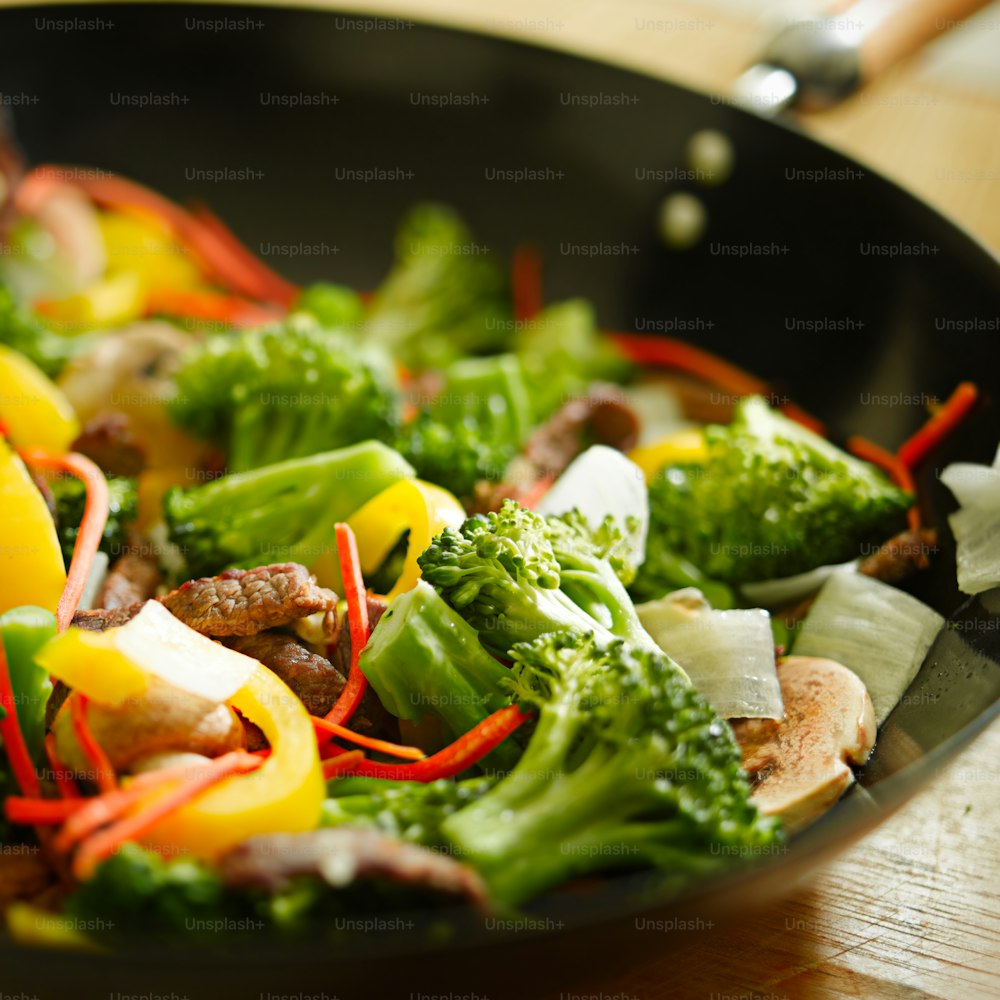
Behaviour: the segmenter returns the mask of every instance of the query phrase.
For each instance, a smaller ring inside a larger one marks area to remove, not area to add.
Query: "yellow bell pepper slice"
[[[229,703],[261,728],[271,745],[271,753],[262,766],[250,773],[231,777],[185,806],[161,820],[143,838],[145,844],[170,856],[183,852],[210,860],[248,838],[259,834],[304,832],[318,827],[325,788],[314,729],[305,706],[273,672],[260,665]]]
[[[449,492],[435,485],[418,480],[400,480],[377,495],[352,515],[347,521],[356,537],[362,571],[367,574],[375,571],[383,563],[405,530],[409,529],[408,544],[402,572],[387,596],[389,600],[413,588],[421,576],[416,559],[428,546],[432,538],[447,527],[459,528],[467,516],[459,501]]]
[[[97,944],[77,928],[77,922],[74,918],[52,913],[25,902],[17,902],[10,905],[6,914],[6,922],[9,935],[16,943],[31,947],[109,953],[107,949]]]
[[[0,614],[18,606],[30,604],[54,611],[65,587],[66,575],[63,558],[53,521],[43,498],[23,463],[4,440],[0,439],[0,556]]]
[[[120,271],[95,282],[79,293],[62,299],[48,301],[38,304],[38,311],[48,319],[76,328],[95,326],[101,327],[122,325],[144,315],[146,303],[146,290],[144,282],[137,271]]]
[[[107,253],[109,275],[124,272],[133,272],[141,278],[148,290],[163,288],[189,288],[199,285],[201,277],[198,267],[188,248],[177,241],[167,227],[150,215],[143,213],[101,212],[98,221]]]
[[[19,448],[35,447],[55,452],[67,451],[80,432],[80,423],[71,403],[57,386],[32,361],[13,349],[0,344],[0,421],[6,428],[9,439]]]
[[[643,470],[647,483],[652,482],[661,469],[668,464],[683,463],[703,464],[709,458],[703,431],[697,428],[689,428],[675,432],[652,444],[635,448],[627,456]]]

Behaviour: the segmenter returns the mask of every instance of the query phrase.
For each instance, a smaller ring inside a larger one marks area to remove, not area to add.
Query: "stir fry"
[[[653,871],[665,893],[778,852],[840,799],[875,746],[878,729],[905,691],[944,620],[902,588],[936,556],[936,532],[922,524],[912,473],[976,404],[976,387],[965,383],[896,454],[858,437],[836,445],[807,411],[774,400],[764,382],[682,341],[605,332],[584,299],[544,304],[539,254],[519,247],[509,268],[491,256],[464,253],[472,234],[450,208],[421,203],[400,222],[392,268],[373,293],[326,282],[301,289],[263,264],[207,209],[184,209],[142,186],[104,172],[40,167],[18,179],[5,217],[0,275],[0,724],[4,846],[0,894],[10,931],[22,941],[90,945],[80,932],[48,929],[47,914],[106,918],[116,940],[131,926],[196,938],[190,927],[252,919],[286,932],[325,931],[334,915],[460,906],[487,913],[514,913],[586,876]],[[957,471],[964,580],[983,589],[998,571],[978,549],[981,497]]]

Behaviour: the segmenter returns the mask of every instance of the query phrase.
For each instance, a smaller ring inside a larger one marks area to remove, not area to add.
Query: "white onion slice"
[[[978,506],[985,507],[1000,507],[1000,468],[970,463],[953,463],[945,468],[940,475],[940,480],[954,495],[962,507]]]
[[[795,655],[824,657],[840,662],[855,673],[866,686],[874,706],[877,723],[881,724],[900,700],[916,674],[931,644],[945,621],[941,615],[911,595],[873,578],[859,574],[836,573],[824,585],[803,624],[794,646]]]
[[[1000,504],[991,508],[976,506],[964,507],[949,517],[949,524],[955,537],[958,586],[963,593],[974,595],[1000,584]]]
[[[772,608],[805,598],[818,591],[834,572],[854,572],[859,561],[853,560],[842,564],[827,564],[796,575],[769,580],[744,583],[739,588],[743,596],[748,602],[766,608]]]
[[[682,666],[695,686],[723,718],[749,717],[778,719],[783,716],[783,701],[775,667],[774,646],[769,614],[764,609],[712,610],[695,588],[685,588],[659,600],[637,606],[640,621],[662,649]]]
[[[577,508],[591,527],[596,529],[609,514],[619,522],[624,530],[629,518],[634,517],[637,523],[632,537],[639,565],[644,558],[649,525],[649,502],[644,473],[638,466],[617,450],[603,445],[594,445],[573,460],[537,506],[537,512],[545,516],[563,514]]]

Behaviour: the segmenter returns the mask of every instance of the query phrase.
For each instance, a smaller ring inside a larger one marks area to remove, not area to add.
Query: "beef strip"
[[[146,451],[133,434],[127,414],[117,411],[106,411],[98,414],[90,419],[69,449],[82,454],[92,459],[103,471],[111,475],[131,477],[136,476],[146,468]]]
[[[515,478],[498,484],[482,481],[476,485],[473,509],[482,513],[498,509],[505,498],[519,499],[531,493],[542,480],[556,478],[590,443],[599,443],[627,452],[637,445],[639,434],[639,419],[619,387],[594,383],[585,396],[571,399],[530,436],[520,460],[515,460],[518,468]]]
[[[260,835],[249,839],[222,856],[218,863],[218,870],[225,885],[238,889],[255,888],[273,892],[286,888],[298,877],[305,876],[322,879],[335,889],[344,888],[359,880],[382,880],[400,886],[426,890],[434,895],[467,900],[482,910],[488,910],[488,900],[484,884],[474,869],[447,856],[367,828],[344,826],[293,834]]]
[[[43,901],[49,897],[56,882],[56,875],[45,859],[40,850],[34,845],[7,845],[4,852],[0,854],[0,911],[5,911],[12,903],[22,901]]]
[[[161,580],[156,560],[138,553],[127,552],[118,559],[111,568],[106,579],[100,595],[100,602],[104,610],[112,610],[128,608],[139,605],[154,597]]]
[[[346,684],[345,676],[326,658],[307,649],[291,635],[282,632],[266,631],[249,636],[235,636],[226,640],[226,645],[261,662],[285,682],[313,715],[325,715],[331,708]]]
[[[298,564],[288,563],[258,567],[250,570],[232,569],[214,577],[189,581],[160,600],[175,616],[197,631],[210,636],[251,635],[335,607],[338,597],[331,591],[319,587],[306,568]]]
[[[144,602],[123,607],[77,611],[72,620],[72,625],[89,631],[100,632],[124,625],[138,614]]]

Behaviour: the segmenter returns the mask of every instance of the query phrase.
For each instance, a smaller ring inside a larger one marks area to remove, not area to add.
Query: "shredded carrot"
[[[265,301],[277,303],[285,307],[290,307],[299,294],[299,288],[282,277],[265,264],[239,240],[223,221],[204,205],[195,205],[192,210],[192,214],[199,224],[216,238],[232,260],[234,267],[239,265],[257,290],[257,297]]]
[[[511,281],[513,297],[513,309],[516,322],[523,323],[535,317],[543,309],[542,276],[542,258],[537,248],[529,244],[521,244],[515,248],[511,268]]]
[[[81,844],[73,862],[72,870],[77,879],[84,880],[90,876],[97,864],[115,852],[122,843],[140,836],[166,816],[186,805],[205,791],[230,776],[254,770],[263,763],[262,758],[240,751],[233,751],[215,759],[198,769],[200,773],[183,781],[178,788],[161,796],[147,807],[96,832]]]
[[[402,745],[356,733],[345,727],[330,722],[326,719],[314,716],[312,720],[318,734],[325,735],[327,739],[334,736],[368,749],[404,759],[411,760],[423,760],[426,755],[416,746]]]
[[[909,469],[898,457],[880,446],[863,437],[855,435],[848,438],[846,444],[848,451],[855,456],[876,466],[886,473],[898,487],[916,497],[916,487]],[[912,532],[920,531],[921,523],[919,507],[915,502],[908,512],[908,526]]]
[[[548,492],[558,477],[555,473],[547,473],[526,488],[525,492],[518,498],[520,505],[530,510],[534,510]]]
[[[18,452],[28,466],[69,473],[82,481],[86,487],[86,498],[84,512],[74,548],[65,586],[56,611],[57,624],[60,631],[69,627],[78,605],[102,538],[109,511],[109,494],[106,478],[98,466],[85,456],[75,453],[55,454],[39,449],[28,449]]]
[[[903,443],[898,452],[899,460],[909,469],[914,469],[928,457],[968,415],[977,401],[979,394],[978,388],[973,382],[962,382],[955,389],[951,395],[919,430]]]
[[[154,289],[149,292],[146,302],[146,315],[162,314],[174,317],[213,321],[239,327],[254,327],[264,325],[280,318],[282,314],[280,310],[263,306],[242,297],[203,290],[175,289]]]
[[[89,800],[83,798],[67,799],[44,799],[40,798],[8,796],[4,803],[5,815],[10,822],[22,825],[57,825],[65,822],[83,807]]]
[[[298,293],[297,288],[270,270],[217,221],[209,222],[192,214],[154,191],[128,179],[108,173],[94,177],[91,172],[65,167],[43,165],[30,172],[22,181],[16,194],[17,204],[25,209],[36,208],[54,188],[69,183],[100,206],[122,211],[141,210],[153,216],[167,226],[178,238],[192,249],[209,275],[234,291],[262,301],[273,302],[287,308]]]
[[[0,637],[0,708],[4,717],[0,720],[0,732],[13,775],[22,794],[30,798],[39,798],[41,793],[40,783],[22,733],[16,710],[16,700],[12,686],[4,644]]]
[[[770,398],[771,390],[765,382],[711,353],[674,338],[654,337],[608,331],[607,336],[622,350],[629,359],[639,364],[685,372],[718,387],[734,397],[760,395]],[[825,434],[824,424],[788,400],[778,402],[777,407],[791,419],[820,434]]]
[[[93,770],[95,782],[102,792],[108,792],[117,788],[117,777],[108,757],[91,732],[86,717],[90,699],[78,691],[70,696],[70,712],[74,735],[81,750]]]
[[[327,722],[341,726],[347,722],[357,709],[367,688],[367,680],[359,665],[360,655],[369,638],[369,625],[366,594],[355,537],[351,527],[345,523],[337,523],[335,527],[338,555],[346,597],[351,647],[351,659],[347,682],[334,705],[324,718]]]
[[[434,755],[413,763],[400,764],[382,763],[365,759],[352,768],[349,773],[364,776],[428,782],[457,775],[484,757],[531,717],[516,705],[510,705],[493,713],[457,740]]]
[[[362,750],[354,750],[341,753],[324,761],[322,766],[324,778],[328,779],[351,771],[366,758]]]
[[[55,783],[62,798],[78,798],[80,794],[76,784],[70,773],[69,768],[61,761],[55,746],[55,734],[50,732],[46,737],[44,743],[45,752],[51,769],[53,773]]]

